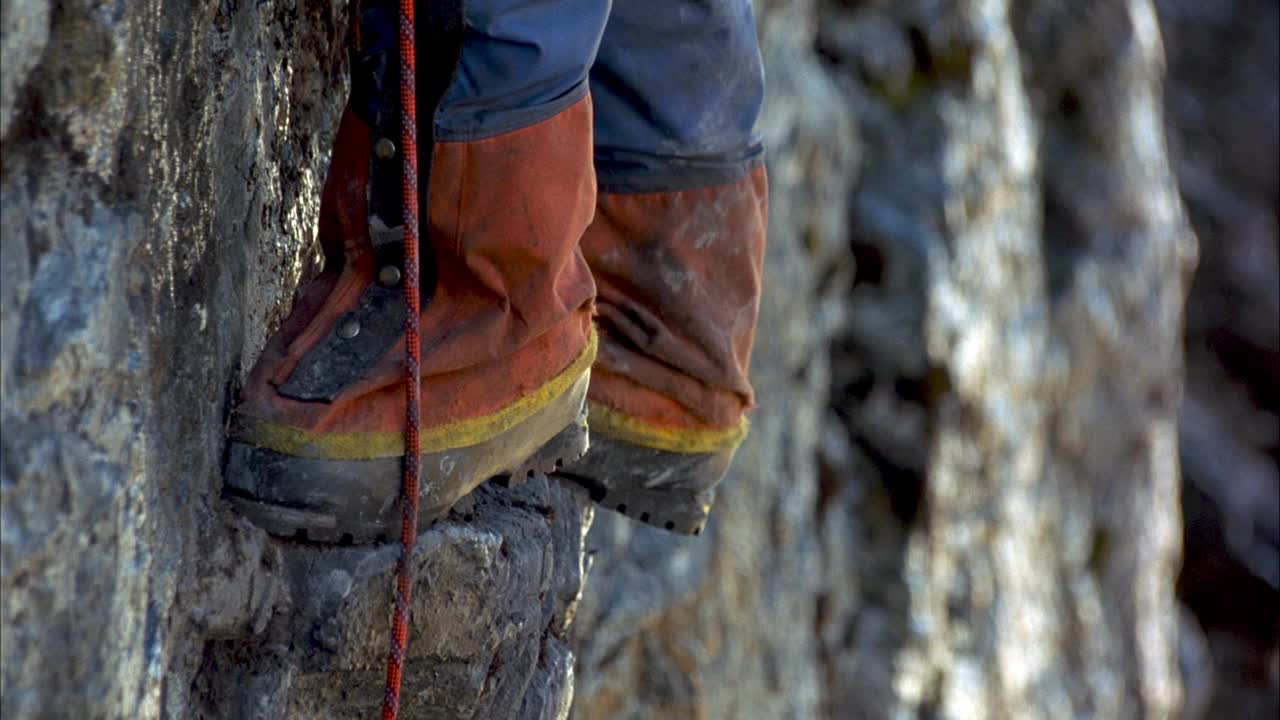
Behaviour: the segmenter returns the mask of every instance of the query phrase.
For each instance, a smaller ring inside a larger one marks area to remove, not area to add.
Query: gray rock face
[[[294,285],[317,264],[314,230],[330,144],[345,95],[346,2],[170,3],[154,2],[5,2],[0,110],[3,235],[0,258],[0,382],[3,393],[3,461],[0,465],[1,714],[7,718],[290,718],[371,717],[381,704],[394,552],[320,548],[272,540],[231,514],[220,501],[220,468],[229,400],[273,325],[288,312]],[[573,690],[567,626],[582,583],[582,536],[590,511],[568,491],[541,478],[512,491],[486,487],[467,507],[422,535],[404,703],[406,717],[564,717]]]
[[[1160,30],[1149,0],[991,0],[831,3],[808,1],[758,7],[771,92],[761,131],[770,147],[771,221],[766,294],[753,369],[761,407],[707,534],[680,539],[602,513],[587,538],[592,513],[577,494],[541,478],[514,489],[487,487],[420,539],[405,716],[424,718],[561,718],[596,718],[1173,717],[1180,703],[1173,582],[1179,551],[1177,438],[1182,300],[1196,252],[1164,151]],[[344,94],[345,2],[26,2],[0,8],[0,213],[0,384],[4,430],[0,480],[0,710],[6,718],[370,717],[380,702],[394,551],[320,547],[272,540],[226,511],[218,496],[225,421],[237,384],[318,258],[312,239],[327,154]]]
[[[762,131],[769,151],[770,217],[765,294],[751,376],[762,410],[754,415],[751,434],[738,453],[708,530],[698,539],[685,539],[630,524],[611,512],[599,512],[587,545],[594,561],[575,631],[580,645],[574,718],[811,718],[820,716],[819,659],[815,651],[816,595],[823,582],[823,548],[812,516],[818,500],[815,463],[829,373],[826,345],[842,311],[839,279],[822,282],[819,269],[845,264],[845,212],[858,144],[838,90],[810,49],[815,18],[813,6],[801,3],[767,9],[759,18],[770,91]]]
[[[471,521],[439,523],[422,535],[414,569],[413,628],[403,687],[402,714],[409,718],[564,718],[572,697],[572,664],[567,632],[582,585],[583,530],[588,522],[571,491],[541,476],[514,490],[483,487],[455,513]],[[364,718],[377,716],[382,701],[389,612],[398,546],[344,548],[260,541],[263,533],[249,529],[250,549],[206,556],[201,582],[193,591],[192,611],[212,640],[205,645],[201,667],[194,680],[191,714],[200,718]],[[236,569],[248,564],[250,578],[240,582]]]
[[[754,373],[762,405],[705,549],[633,530],[601,517],[587,541],[597,551],[577,629],[582,645],[575,717],[946,718],[1173,717],[1180,705],[1174,580],[1180,551],[1176,416],[1180,393],[1181,304],[1196,250],[1165,155],[1160,91],[1163,63],[1159,31],[1148,1],[1033,2],[887,2],[763,5],[761,22],[772,96],[765,127],[774,192],[767,288]],[[811,53],[814,33],[825,67]]]
[[[1163,58],[1154,12],[1147,2],[1037,3],[1002,8],[993,3],[957,4],[954,17],[910,18],[923,24],[925,57],[956,58],[938,79],[945,88],[907,105],[904,112],[938,122],[943,142],[934,156],[942,189],[924,226],[927,290],[923,332],[929,363],[944,375],[947,389],[932,396],[928,472],[920,527],[906,545],[905,584],[928,589],[911,594],[910,638],[896,682],[906,708],[934,707],[946,717],[1172,717],[1180,707],[1176,614],[1171,591],[1180,553],[1176,418],[1180,393],[1180,308],[1196,250],[1164,152],[1159,89]]]

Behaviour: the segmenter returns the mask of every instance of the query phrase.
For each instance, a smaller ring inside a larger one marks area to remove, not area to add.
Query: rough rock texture
[[[758,4],[771,92],[761,130],[770,147],[771,209],[767,288],[753,370],[761,406],[713,522],[701,539],[679,539],[602,513],[584,541],[591,513],[575,494],[541,478],[515,490],[488,487],[421,539],[407,717],[550,718],[577,718],[1155,718],[1176,716],[1181,696],[1174,580],[1180,547],[1176,415],[1181,395],[1181,305],[1196,251],[1164,149],[1161,34],[1150,0],[806,0]],[[9,717],[370,717],[379,700],[393,552],[274,541],[229,513],[218,500],[224,424],[237,383],[317,259],[312,237],[327,152],[343,95],[345,2],[12,1],[0,5],[0,203],[0,384],[4,429],[0,481],[0,714]]]
[[[705,547],[637,531],[601,517],[587,541],[595,559],[580,617],[577,717],[946,717],[950,718],[1173,717],[1180,705],[1174,584],[1180,549],[1176,415],[1181,389],[1181,308],[1196,249],[1165,154],[1161,105],[1162,49],[1153,9],[1148,1],[885,2],[764,4],[761,21],[772,93],[765,128],[774,186],[768,285],[754,374],[763,406]],[[808,51],[815,29],[825,71]]]
[[[0,714],[6,718],[371,717],[381,701],[393,557],[392,551],[330,550],[274,541],[229,513],[218,498],[228,401],[274,323],[288,313],[293,287],[316,263],[314,229],[327,156],[345,93],[346,2],[49,2],[7,1],[0,7],[3,51],[0,79],[2,245],[0,249],[0,388],[3,392],[3,460],[0,464],[0,662]],[[571,664],[565,629],[582,584],[582,532],[590,514],[569,491],[540,479],[513,492],[487,488],[461,516],[422,535],[405,713],[420,717],[563,717],[571,695]]]
[[[455,512],[465,523],[441,523],[422,535],[415,570],[413,626],[401,711],[406,718],[565,718],[572,696],[572,657],[567,632],[582,585],[584,518],[571,491],[541,477],[511,492],[485,486]],[[398,547],[390,544],[376,550],[262,542],[262,533],[248,529],[240,546],[213,557],[202,578],[219,578],[230,567],[261,566],[266,572],[239,571],[250,579],[237,583],[205,579],[194,586],[209,636],[190,700],[192,716],[215,718],[364,718],[375,716],[382,701],[391,588]],[[251,606],[237,616],[225,617],[247,603]]]

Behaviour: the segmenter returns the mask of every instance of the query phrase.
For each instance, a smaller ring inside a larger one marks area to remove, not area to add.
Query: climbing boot
[[[490,477],[522,478],[575,460],[586,450],[585,397],[597,345],[590,317],[595,286],[577,243],[591,219],[595,197],[590,100],[584,97],[544,121],[480,140],[435,143],[422,245],[420,525],[443,516],[456,502]],[[352,96],[341,122],[322,199],[319,237],[327,258],[324,272],[301,291],[292,313],[269,341],[248,378],[233,416],[224,494],[239,511],[274,534],[328,542],[368,542],[397,533],[405,419],[403,257],[395,3],[365,2],[360,17],[361,48],[353,56]]]
[[[746,175],[727,184],[670,192],[602,192],[582,246],[598,287],[597,310],[600,344],[588,395],[591,452],[559,474],[585,487],[597,504],[675,533],[698,535],[707,521],[717,489],[749,427],[744,413],[753,406],[753,393],[747,375],[759,305],[765,239],[767,191],[764,167],[756,160]]]

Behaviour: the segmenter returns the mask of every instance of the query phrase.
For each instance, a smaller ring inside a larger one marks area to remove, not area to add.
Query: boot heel
[[[519,485],[538,474],[551,474],[582,458],[589,448],[589,435],[585,405],[571,424],[567,426],[554,436],[535,453],[518,466],[494,479],[505,487]]]
[[[703,531],[715,499],[715,489],[698,492],[681,489],[648,490],[639,488],[609,489],[580,478],[572,479],[586,488],[592,500],[602,507],[655,527],[679,534],[698,536]]]

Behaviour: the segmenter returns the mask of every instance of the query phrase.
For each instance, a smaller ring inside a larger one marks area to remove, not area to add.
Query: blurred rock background
[[[1187,306],[1186,349],[1187,387],[1180,418],[1185,554],[1178,590],[1190,618],[1205,635],[1212,681],[1205,676],[1188,685],[1189,708],[1207,718],[1280,716],[1280,381],[1280,134],[1280,4],[1272,0],[1241,0],[1213,3],[1161,0],[1157,5],[1170,61],[1165,105],[1171,153],[1186,207],[1200,240],[1200,258]]]
[[[1280,251],[1279,4],[1274,0],[760,0],[757,13],[771,91],[761,130],[770,147],[771,221],[766,297],[753,371],[762,406],[708,534],[688,541],[628,524],[543,478],[515,490],[487,487],[423,536],[408,680],[408,718],[1256,718],[1280,713]],[[0,713],[6,718],[370,717],[379,701],[393,553],[274,541],[225,510],[218,497],[224,426],[236,385],[317,258],[312,238],[327,154],[344,94],[345,0],[7,1],[0,8],[0,388],[3,392],[0,492]]]

